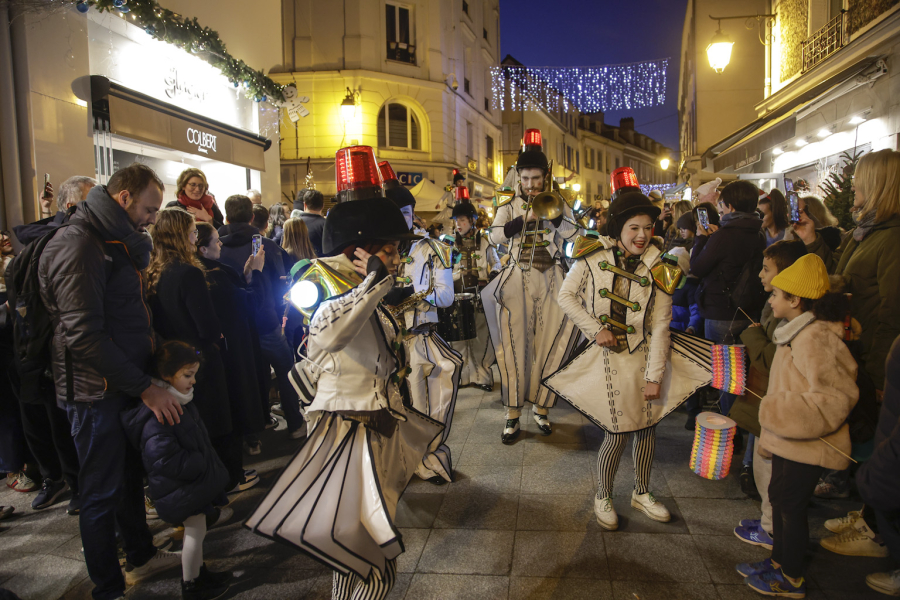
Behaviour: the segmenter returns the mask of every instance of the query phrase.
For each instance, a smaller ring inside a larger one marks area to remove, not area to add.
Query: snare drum
[[[445,341],[454,342],[469,340],[477,338],[475,317],[476,309],[476,296],[472,293],[457,293],[452,306],[445,308],[438,308],[439,321],[438,326],[438,333]]]

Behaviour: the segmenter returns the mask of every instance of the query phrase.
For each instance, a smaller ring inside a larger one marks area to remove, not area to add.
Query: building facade
[[[490,197],[503,174],[500,160],[500,113],[490,109],[490,67],[498,65],[499,39],[499,0],[472,0],[452,2],[347,0],[343,3],[306,0],[283,1],[283,67],[273,78],[286,85],[295,85],[308,114],[282,126],[281,164],[283,197],[292,197],[305,186],[308,164],[315,186],[329,198],[335,194],[334,154],[342,146],[357,144],[375,147],[378,159],[390,161],[404,185],[413,186],[424,178],[442,187],[450,182],[453,168],[465,172],[472,197]],[[438,208],[421,206],[417,208],[425,213]]]

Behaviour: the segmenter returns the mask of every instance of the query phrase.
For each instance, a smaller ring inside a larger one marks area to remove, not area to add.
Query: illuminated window
[[[413,149],[417,150],[421,148],[421,128],[417,117],[414,112],[404,105],[397,103],[390,103],[383,106],[378,114],[377,127],[378,143],[379,147],[396,147]]]

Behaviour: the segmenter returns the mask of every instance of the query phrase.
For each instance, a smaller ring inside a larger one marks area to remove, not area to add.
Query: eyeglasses
[[[199,183],[189,183],[185,185],[185,188],[201,188],[205,187],[205,184]]]

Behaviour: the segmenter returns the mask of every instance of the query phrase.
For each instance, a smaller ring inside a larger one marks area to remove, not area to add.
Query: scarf
[[[201,209],[206,211],[211,217],[214,216],[212,207],[214,203],[213,197],[205,193],[199,200],[194,200],[190,198],[183,192],[176,197],[180,205],[187,207],[192,207],[199,210]]]
[[[853,231],[853,237],[856,242],[861,242],[873,228],[875,224],[876,211],[872,210],[857,220],[857,226]]]
[[[99,229],[104,237],[109,240],[120,241],[125,245],[132,262],[139,271],[143,271],[149,264],[151,251],[153,246],[150,234],[136,229],[128,214],[108,193],[105,186],[95,186],[89,193],[88,198],[79,204],[76,214],[81,211],[92,225]]]
[[[783,345],[788,344],[807,326],[815,320],[815,316],[812,312],[807,311],[790,321],[784,320],[778,325],[773,335],[773,341],[777,345]]]
[[[741,212],[739,211],[736,211],[720,216],[720,227],[723,226],[732,221],[745,218],[751,218],[759,220],[758,216],[754,213]]]
[[[169,383],[155,378],[151,378],[152,383],[166,390],[170,394],[176,398],[181,406],[185,406],[192,401],[194,392],[193,387],[188,394],[183,394],[177,390]]]

